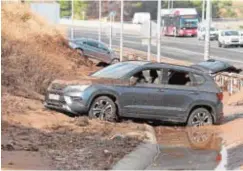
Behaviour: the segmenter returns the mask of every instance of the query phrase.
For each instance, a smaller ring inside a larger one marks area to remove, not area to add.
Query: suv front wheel
[[[195,126],[200,127],[198,126],[212,125],[213,123],[213,118],[211,114],[207,109],[203,108],[198,108],[196,109],[191,112],[187,122],[187,126]]]
[[[92,118],[96,118],[102,120],[111,121],[115,121],[117,120],[117,116],[116,112],[117,112],[116,106],[113,100],[110,98],[106,96],[101,96],[97,98],[92,102],[89,112],[89,117]]]

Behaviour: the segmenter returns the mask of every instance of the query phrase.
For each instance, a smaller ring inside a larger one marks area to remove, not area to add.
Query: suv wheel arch
[[[120,112],[120,106],[118,102],[118,97],[115,95],[111,93],[101,93],[97,94],[91,97],[91,98],[88,104],[88,108],[89,110],[91,106],[93,102],[93,101],[99,97],[104,96],[106,96],[112,99],[116,106],[117,110],[117,115],[119,116],[120,115],[119,110]]]
[[[215,112],[212,106],[207,104],[200,104],[196,105],[193,105],[195,106],[191,107],[188,113],[186,122],[187,122],[189,118],[191,113],[195,110],[199,108],[203,108],[209,111],[210,115],[211,114],[213,118],[213,123],[215,123],[216,119]]]

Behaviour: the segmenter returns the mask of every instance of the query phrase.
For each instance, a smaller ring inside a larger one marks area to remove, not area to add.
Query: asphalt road
[[[198,62],[203,61],[204,57],[204,41],[198,41],[197,38],[187,37],[181,38],[183,37],[174,38],[176,37],[161,37],[162,44],[161,49],[161,56],[182,60],[188,61],[194,63]],[[219,48],[217,41],[211,41],[210,56],[212,58],[228,62],[243,69],[243,47]],[[142,40],[144,40],[143,36],[139,32],[135,33],[131,33],[127,32],[124,35],[124,46],[129,48],[133,48],[139,50],[147,52],[147,45],[142,45]],[[98,30],[92,28],[84,27],[76,27],[74,33],[74,38],[84,37],[89,38],[98,39]],[[112,44],[119,47],[120,42],[119,29],[114,31],[118,33],[112,37]],[[102,36],[101,40],[109,45],[109,36],[108,38],[109,29],[105,30],[103,28]],[[151,52],[156,55],[157,52],[157,48],[155,44],[151,48]]]

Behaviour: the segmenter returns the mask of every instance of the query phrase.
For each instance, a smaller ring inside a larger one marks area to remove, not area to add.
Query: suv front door
[[[162,113],[163,109],[163,86],[159,80],[158,82],[156,84],[152,83],[150,83],[146,78],[146,82],[142,83],[137,83],[136,85],[124,87],[123,92],[121,95],[121,99],[120,104],[121,104],[122,112],[121,110],[122,115],[129,117],[135,117],[153,119],[161,119],[163,115]],[[161,75],[161,69],[157,69],[158,76],[160,81]],[[145,69],[143,73],[145,73],[145,72],[150,69]]]

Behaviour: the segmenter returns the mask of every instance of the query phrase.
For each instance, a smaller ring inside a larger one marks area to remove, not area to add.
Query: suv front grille
[[[66,104],[63,93],[60,91],[58,91],[50,90],[47,94],[45,98],[46,103],[49,105],[56,107],[61,107]],[[59,95],[59,100],[50,99],[49,96],[49,94],[52,94]]]

